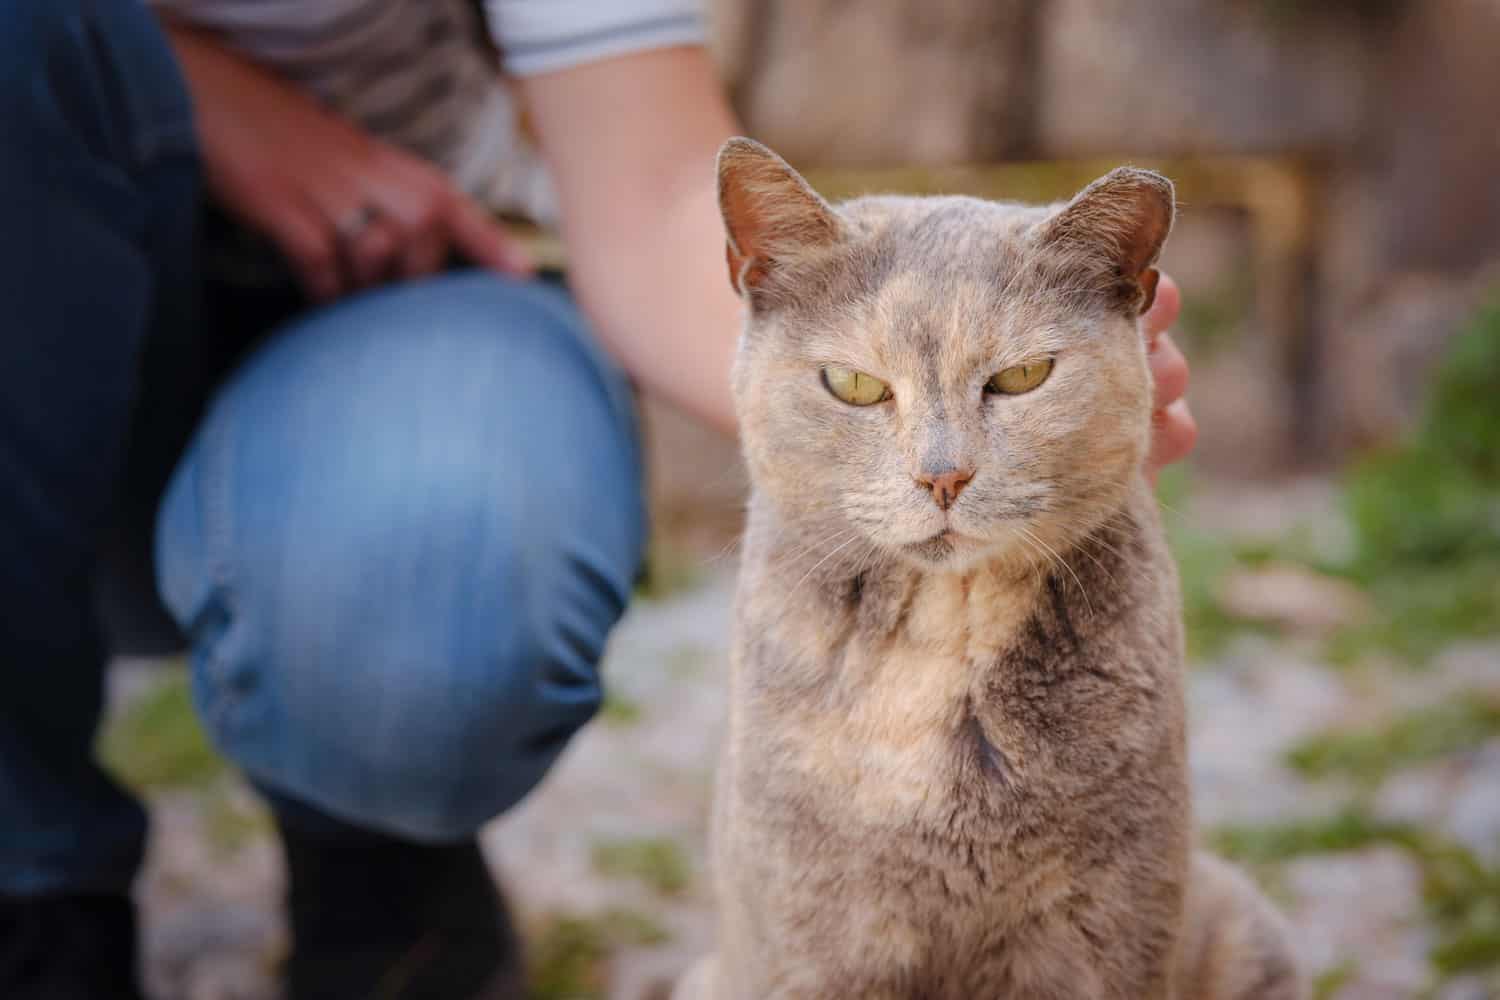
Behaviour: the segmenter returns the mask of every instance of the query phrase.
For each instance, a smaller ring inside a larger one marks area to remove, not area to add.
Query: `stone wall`
[[[1421,375],[1472,306],[1500,255],[1500,7],[1490,0],[828,0],[716,0],[717,51],[748,129],[802,165],[931,164],[1036,159],[1249,155],[1297,159],[1318,179],[1317,233],[1309,264],[1308,342],[1291,367],[1260,344],[1283,341],[1286,310],[1256,308],[1240,250],[1220,252],[1221,270],[1188,265],[1189,253],[1174,253],[1190,306],[1184,329],[1202,396],[1196,405],[1205,423],[1204,459],[1233,471],[1272,472],[1295,434],[1304,453],[1323,460],[1400,431],[1420,398]],[[1184,204],[1184,226],[1224,228],[1217,236],[1179,232],[1177,244],[1232,241],[1244,226],[1233,218],[1194,220],[1194,205]],[[1216,314],[1215,338],[1227,322],[1240,336],[1228,349],[1188,322]],[[1294,427],[1275,415],[1299,391],[1309,398]]]

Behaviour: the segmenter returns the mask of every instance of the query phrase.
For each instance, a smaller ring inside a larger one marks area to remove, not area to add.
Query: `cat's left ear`
[[[718,197],[727,237],[726,255],[731,283],[742,296],[749,298],[769,284],[776,273],[795,263],[797,258],[831,246],[843,237],[843,224],[835,211],[792,167],[770,149],[748,138],[737,137],[727,140],[718,154]]]
[[[1077,255],[1074,261],[1106,281],[1122,305],[1142,314],[1153,304],[1159,274],[1154,266],[1171,228],[1175,212],[1174,186],[1166,177],[1149,170],[1122,166],[1090,184],[1042,227],[1042,242]]]

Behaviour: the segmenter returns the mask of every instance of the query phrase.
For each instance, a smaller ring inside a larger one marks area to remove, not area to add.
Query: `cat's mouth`
[[[928,538],[908,544],[907,548],[920,558],[934,562],[941,562],[948,558],[960,547],[972,540],[950,528],[944,528]]]

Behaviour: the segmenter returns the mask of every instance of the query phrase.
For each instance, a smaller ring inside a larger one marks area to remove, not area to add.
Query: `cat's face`
[[[721,155],[721,198],[730,235],[730,270],[750,309],[733,380],[744,444],[755,486],[791,521],[851,553],[891,556],[929,568],[960,569],[991,560],[1042,561],[1115,510],[1140,467],[1149,440],[1150,382],[1136,316],[1155,288],[1153,263],[1172,220],[1172,188],[1155,174],[1116,171],[1061,208],[1035,208],[955,198],[856,200],[833,210],[772,153],[743,140]]]

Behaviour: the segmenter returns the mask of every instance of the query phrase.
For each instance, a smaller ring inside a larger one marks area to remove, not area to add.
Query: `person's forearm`
[[[742,318],[741,304],[728,281],[722,251],[723,240],[710,161],[703,178],[672,201],[652,207],[654,218],[623,226],[636,231],[636,239],[596,240],[572,258],[582,305],[596,318],[602,335],[624,365],[651,390],[729,435],[735,433],[735,419],[728,378]]]
[[[651,53],[568,71],[524,84],[561,200],[572,286],[603,340],[627,370],[648,389],[728,434],[735,430],[728,375],[741,322],[741,306],[729,283],[724,264],[724,237],[716,200],[714,160],[721,142],[736,132],[736,122],[720,95],[709,60],[699,49]],[[661,108],[660,114],[642,115],[641,106]]]

